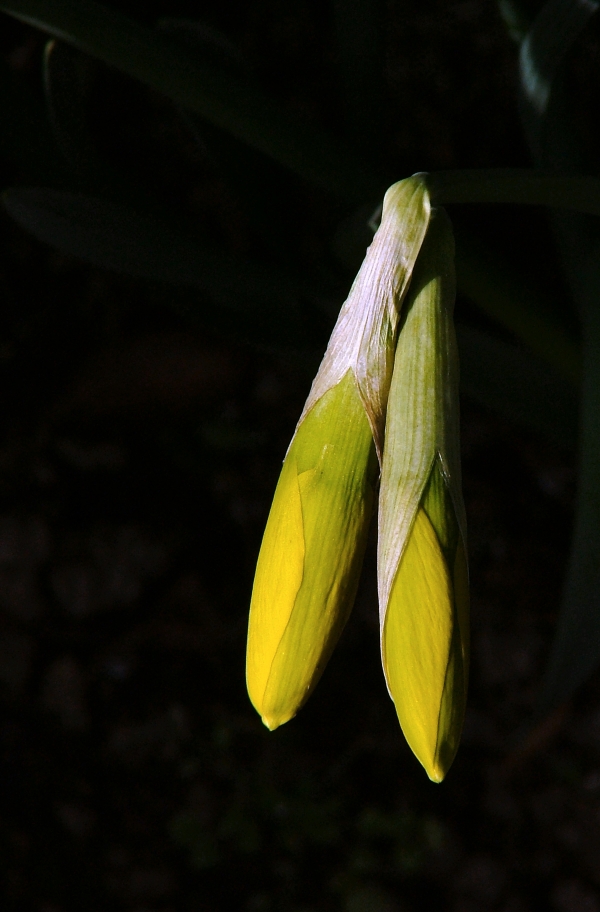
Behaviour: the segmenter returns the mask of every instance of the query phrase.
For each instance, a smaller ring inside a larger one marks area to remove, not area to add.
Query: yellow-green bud
[[[384,422],[400,309],[431,214],[424,176],[417,175],[390,187],[385,196],[381,223],[337,321],[283,465],[259,555],[251,603],[247,651],[247,684],[250,697],[268,729],[274,729],[294,716],[314,688],[346,622],[354,600],[365,547],[378,472],[377,453],[381,454]]]
[[[285,459],[259,555],[251,603],[247,657],[247,681],[250,698],[270,730],[293,718],[316,684],[345,625],[355,597],[372,509],[378,468],[371,430],[351,371],[319,400],[299,428]]]
[[[399,334],[388,404],[379,509],[378,574],[383,668],[406,740],[433,782],[443,780],[456,754],[464,717],[468,671],[468,582],[466,556],[466,524],[461,489],[459,449],[458,362],[452,316],[455,292],[452,231],[447,215],[435,210],[415,267]]]

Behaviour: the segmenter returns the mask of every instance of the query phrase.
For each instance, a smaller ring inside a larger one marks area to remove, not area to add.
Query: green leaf
[[[527,429],[539,433],[568,450],[575,449],[578,433],[578,396],[576,390],[557,373],[548,368],[546,364],[515,345],[497,339],[485,332],[458,324],[456,328],[461,367],[461,393]]]
[[[190,19],[171,17],[164,17],[158,21],[157,26],[164,34],[174,38],[194,54],[200,49],[203,61],[228,69],[238,69],[244,67],[244,58],[239,48],[225,33],[215,28],[202,20],[196,18]]]
[[[581,434],[577,502],[572,547],[567,573],[563,601],[550,656],[537,707],[538,714],[544,714],[566,700],[600,665],[600,383],[600,306],[600,271],[596,265],[600,249],[597,245],[595,260],[588,264],[587,279],[588,300],[583,302],[586,314],[583,353],[583,372],[581,414]]]
[[[64,160],[58,153],[44,107],[43,100],[32,90],[28,81],[10,70],[4,62],[0,62],[0,115],[2,122],[0,133],[0,153],[8,158],[18,169],[19,175],[26,180],[33,177],[37,180],[63,186],[68,182],[69,176]]]
[[[47,43],[44,54],[43,68],[44,84],[49,119],[54,135],[55,143],[68,165],[78,175],[85,175],[98,165],[94,148],[87,130],[86,89],[90,74],[90,65],[98,65],[66,44],[52,40]]]
[[[427,177],[433,205],[448,205],[458,203],[504,203],[528,205],[541,205],[565,209],[600,216],[600,179],[596,177],[522,168],[500,169],[458,169],[450,171],[431,172]]]
[[[509,259],[490,247],[484,245],[468,232],[456,225],[456,266],[462,294],[477,304],[483,312],[510,330],[529,347],[534,354],[543,359],[564,377],[576,390],[579,385],[581,369],[579,345],[564,322],[550,311],[546,300],[533,276],[522,276],[515,271]]]
[[[544,125],[543,120],[548,108],[552,87],[567,54],[600,5],[594,0],[549,0],[538,14],[530,30],[521,43],[519,62],[521,97],[521,116],[532,146],[537,147],[544,144],[542,133]]]
[[[178,233],[167,224],[139,214],[134,210],[105,200],[55,190],[32,188],[14,188],[5,192],[3,199],[5,210],[26,230],[45,243],[96,266],[149,280],[179,285],[204,292],[217,307],[202,311],[204,321],[237,327],[236,335],[246,335],[251,339],[298,347],[314,343],[321,323],[318,313],[310,315],[309,291],[284,273],[256,262],[198,245],[193,239]],[[310,330],[311,323],[316,324],[316,330]]]
[[[579,438],[578,481],[574,534],[560,614],[548,664],[536,706],[536,716],[543,716],[570,697],[600,664],[599,556],[600,537],[600,229],[596,222],[574,215],[555,214],[552,221],[565,274],[579,312],[582,331],[582,376],[581,426]],[[522,116],[533,157],[543,167],[579,170],[589,167],[571,124],[571,103],[561,79],[561,64],[587,20],[598,8],[598,4],[589,0],[549,0],[535,19],[521,50]]]
[[[524,39],[531,25],[531,17],[529,9],[519,0],[498,0],[498,10],[503,21],[510,38],[518,44]]]

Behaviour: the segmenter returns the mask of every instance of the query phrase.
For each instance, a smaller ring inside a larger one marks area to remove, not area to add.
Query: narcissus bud
[[[455,292],[453,257],[454,247],[450,223],[443,210],[435,210],[414,271],[411,287],[405,301],[388,403],[379,506],[378,575],[382,655],[385,676],[406,740],[432,780],[438,782],[444,778],[455,756],[463,724],[468,672],[468,583],[466,557],[466,525],[460,478],[458,391],[458,362],[452,316]]]
[[[268,728],[273,729],[292,718],[313,690],[346,622],[354,600],[364,552],[378,472],[377,455],[382,453],[384,423],[400,309],[430,218],[430,204],[424,177],[417,175],[390,187],[385,196],[381,223],[343,307],[286,456],[260,550],[251,603],[247,651],[247,684],[250,697]]]
[[[293,717],[314,688],[346,623],[356,592],[373,504],[378,468],[371,430],[351,371],[316,403],[304,420],[288,451],[275,495],[258,562],[252,598],[247,655],[247,680],[250,697],[267,727],[272,730]]]

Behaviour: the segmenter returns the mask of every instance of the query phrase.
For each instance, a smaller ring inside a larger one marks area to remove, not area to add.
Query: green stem
[[[560,174],[530,169],[481,169],[432,172],[427,176],[433,205],[448,205],[462,203],[499,203],[523,205],[541,205],[572,210],[587,214],[600,215],[600,179],[593,177]]]

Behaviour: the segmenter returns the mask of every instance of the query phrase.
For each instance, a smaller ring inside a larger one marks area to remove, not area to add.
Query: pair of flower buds
[[[247,651],[247,690],[266,727],[273,730],[293,717],[314,689],[348,618],[356,592],[379,481],[378,585],[382,660],[386,682],[407,742],[433,782],[443,780],[456,754],[464,717],[468,671],[468,580],[464,505],[461,490],[458,415],[458,363],[452,315],[455,295],[453,235],[445,210],[431,208],[426,175],[417,174],[392,186],[385,195],[381,223],[344,305],[286,455],[262,542],[251,601]]]

